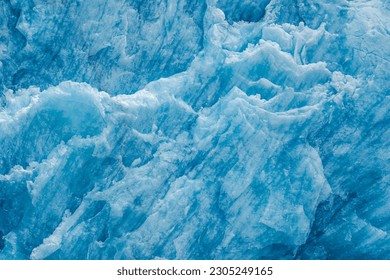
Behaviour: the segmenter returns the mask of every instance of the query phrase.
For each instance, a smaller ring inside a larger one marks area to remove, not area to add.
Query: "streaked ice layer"
[[[148,5],[141,1],[122,1],[110,0],[88,8],[74,3],[49,5],[27,4],[17,1],[0,3],[7,20],[0,23],[6,35],[0,42],[3,91],[0,110],[0,259],[367,259],[390,259],[389,117],[390,15],[387,1],[292,1],[288,6],[282,1],[165,1]],[[42,68],[47,58],[42,40],[47,40],[47,48],[60,49],[49,68]],[[67,17],[61,26],[57,21],[57,15],[74,14],[74,9],[89,11],[78,18]],[[57,30],[60,37],[71,33],[64,45],[45,30],[48,25]],[[99,14],[102,21],[90,21]],[[30,63],[35,58],[41,63]]]

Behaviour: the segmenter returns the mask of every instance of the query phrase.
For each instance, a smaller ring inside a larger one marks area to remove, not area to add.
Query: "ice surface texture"
[[[3,85],[0,102],[0,259],[350,259],[390,259],[390,132],[389,128],[390,10],[389,1],[301,0],[288,1],[240,0],[168,0],[162,1],[118,0],[75,1],[5,0],[0,2],[0,80]]]

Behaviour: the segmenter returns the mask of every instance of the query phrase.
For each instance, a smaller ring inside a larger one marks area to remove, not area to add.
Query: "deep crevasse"
[[[385,1],[290,1],[288,5],[281,1],[238,1],[229,6],[227,1],[164,1],[146,4],[142,1],[111,1],[98,1],[95,9],[75,1],[42,6],[39,1],[13,1],[0,3],[6,19],[0,23],[4,36],[0,39],[3,92],[0,115],[0,236],[0,259],[151,259],[155,258],[182,259],[339,259],[372,258],[386,259],[390,258],[389,175],[389,48],[389,8]],[[75,17],[81,10],[84,16]]]

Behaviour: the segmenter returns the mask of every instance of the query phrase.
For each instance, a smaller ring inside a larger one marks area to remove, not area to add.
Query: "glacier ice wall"
[[[385,259],[390,259],[390,191],[389,186],[390,156],[389,131],[390,8],[387,1],[302,0],[188,1],[183,0],[149,1],[97,0],[92,7],[89,1],[12,1],[0,1],[0,80],[3,86],[0,101],[0,259]]]
[[[48,1],[14,0],[0,2],[0,26],[1,30],[0,45],[0,54],[3,70],[0,76],[0,80],[8,88],[17,89],[34,85],[46,88],[66,80],[89,83],[95,87],[114,94],[134,92],[153,80],[185,70],[194,56],[202,48],[203,36],[202,19],[207,5],[204,0],[185,1],[179,0],[162,1],[124,0],[94,0],[93,4],[89,1]]]

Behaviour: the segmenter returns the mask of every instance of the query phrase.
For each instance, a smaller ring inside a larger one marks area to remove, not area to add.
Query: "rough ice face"
[[[17,0],[13,1],[1,1],[0,6],[0,28],[2,35],[0,39],[0,56],[3,66],[0,75],[0,80],[6,87],[16,89],[33,85],[45,88],[51,85],[56,85],[65,80],[70,80],[89,83],[95,87],[113,94],[134,92],[153,80],[185,70],[193,58],[201,50],[203,37],[202,20],[206,6],[204,0],[194,1],[185,0],[153,1],[134,0],[130,1],[118,0],[97,0],[92,3],[88,1],[34,1]]]
[[[389,8],[385,1],[291,1],[287,7],[283,1],[228,1],[178,1],[144,2],[146,1],[99,1],[94,8],[82,1],[55,1],[43,6],[37,2],[9,1],[1,3],[1,62],[3,86],[0,115],[0,258],[6,259],[322,259],[390,258],[389,123],[388,71],[389,67]]]

